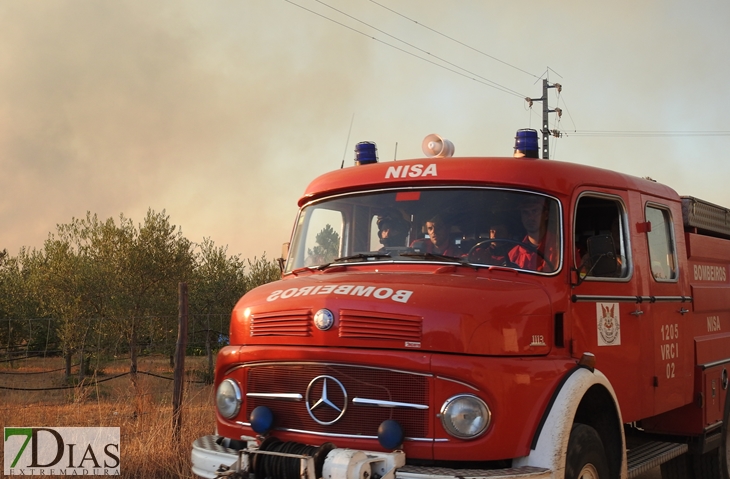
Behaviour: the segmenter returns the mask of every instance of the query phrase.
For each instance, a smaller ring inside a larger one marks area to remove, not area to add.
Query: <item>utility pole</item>
[[[542,126],[541,130],[542,136],[542,159],[549,159],[549,137],[551,134],[556,137],[560,136],[559,130],[553,130],[552,133],[549,129],[548,114],[553,112],[557,113],[559,117],[562,115],[562,110],[558,108],[551,110],[548,105],[548,88],[556,88],[558,92],[561,92],[562,86],[558,83],[551,85],[549,84],[547,79],[543,79],[543,94],[541,98],[534,99],[528,98],[525,99],[531,108],[534,101],[538,101],[542,102],[543,107]]]

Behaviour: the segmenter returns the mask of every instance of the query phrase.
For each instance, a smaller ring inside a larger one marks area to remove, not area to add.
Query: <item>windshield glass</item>
[[[305,267],[317,267],[334,263],[427,261],[466,262],[475,265],[500,266],[548,274],[556,272],[561,266],[562,235],[560,205],[554,198],[545,195],[521,191],[491,188],[422,188],[380,191],[337,196],[306,205],[300,212],[290,249],[286,273]]]

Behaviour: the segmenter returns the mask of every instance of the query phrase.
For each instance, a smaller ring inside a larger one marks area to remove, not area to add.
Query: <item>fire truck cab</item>
[[[193,442],[193,472],[201,477],[312,478],[521,478],[614,479],[635,477],[661,464],[664,478],[730,479],[728,368],[730,364],[730,210],[690,197],[680,197],[674,190],[657,182],[584,165],[535,158],[437,157],[377,163],[374,144],[361,144],[356,165],[322,175],[309,185],[302,198],[281,280],[249,291],[232,311],[230,343],[218,353],[216,369],[217,433]],[[444,141],[441,154],[454,152]]]

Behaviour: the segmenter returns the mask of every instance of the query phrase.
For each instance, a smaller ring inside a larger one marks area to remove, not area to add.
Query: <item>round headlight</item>
[[[239,412],[242,400],[241,392],[236,382],[231,379],[225,379],[218,387],[216,394],[216,402],[219,413],[224,417],[228,419],[235,417]]]
[[[486,403],[477,397],[470,395],[458,395],[447,400],[441,408],[441,421],[443,426],[448,433],[453,436],[462,439],[472,439],[477,437],[483,433],[489,425],[491,420],[491,413]]]

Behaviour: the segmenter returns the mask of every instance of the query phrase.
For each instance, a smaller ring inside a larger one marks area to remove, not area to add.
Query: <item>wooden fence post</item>
[[[187,283],[179,283],[179,325],[175,356],[173,402],[173,442],[179,442],[180,438],[182,423],[182,409],[183,389],[185,377],[185,357],[187,342],[188,320],[188,292]]]
[[[206,384],[211,384],[214,382],[213,378],[213,374],[214,368],[212,351],[211,338],[210,314],[208,314],[207,317],[206,342],[206,353],[208,366],[205,381]]]

